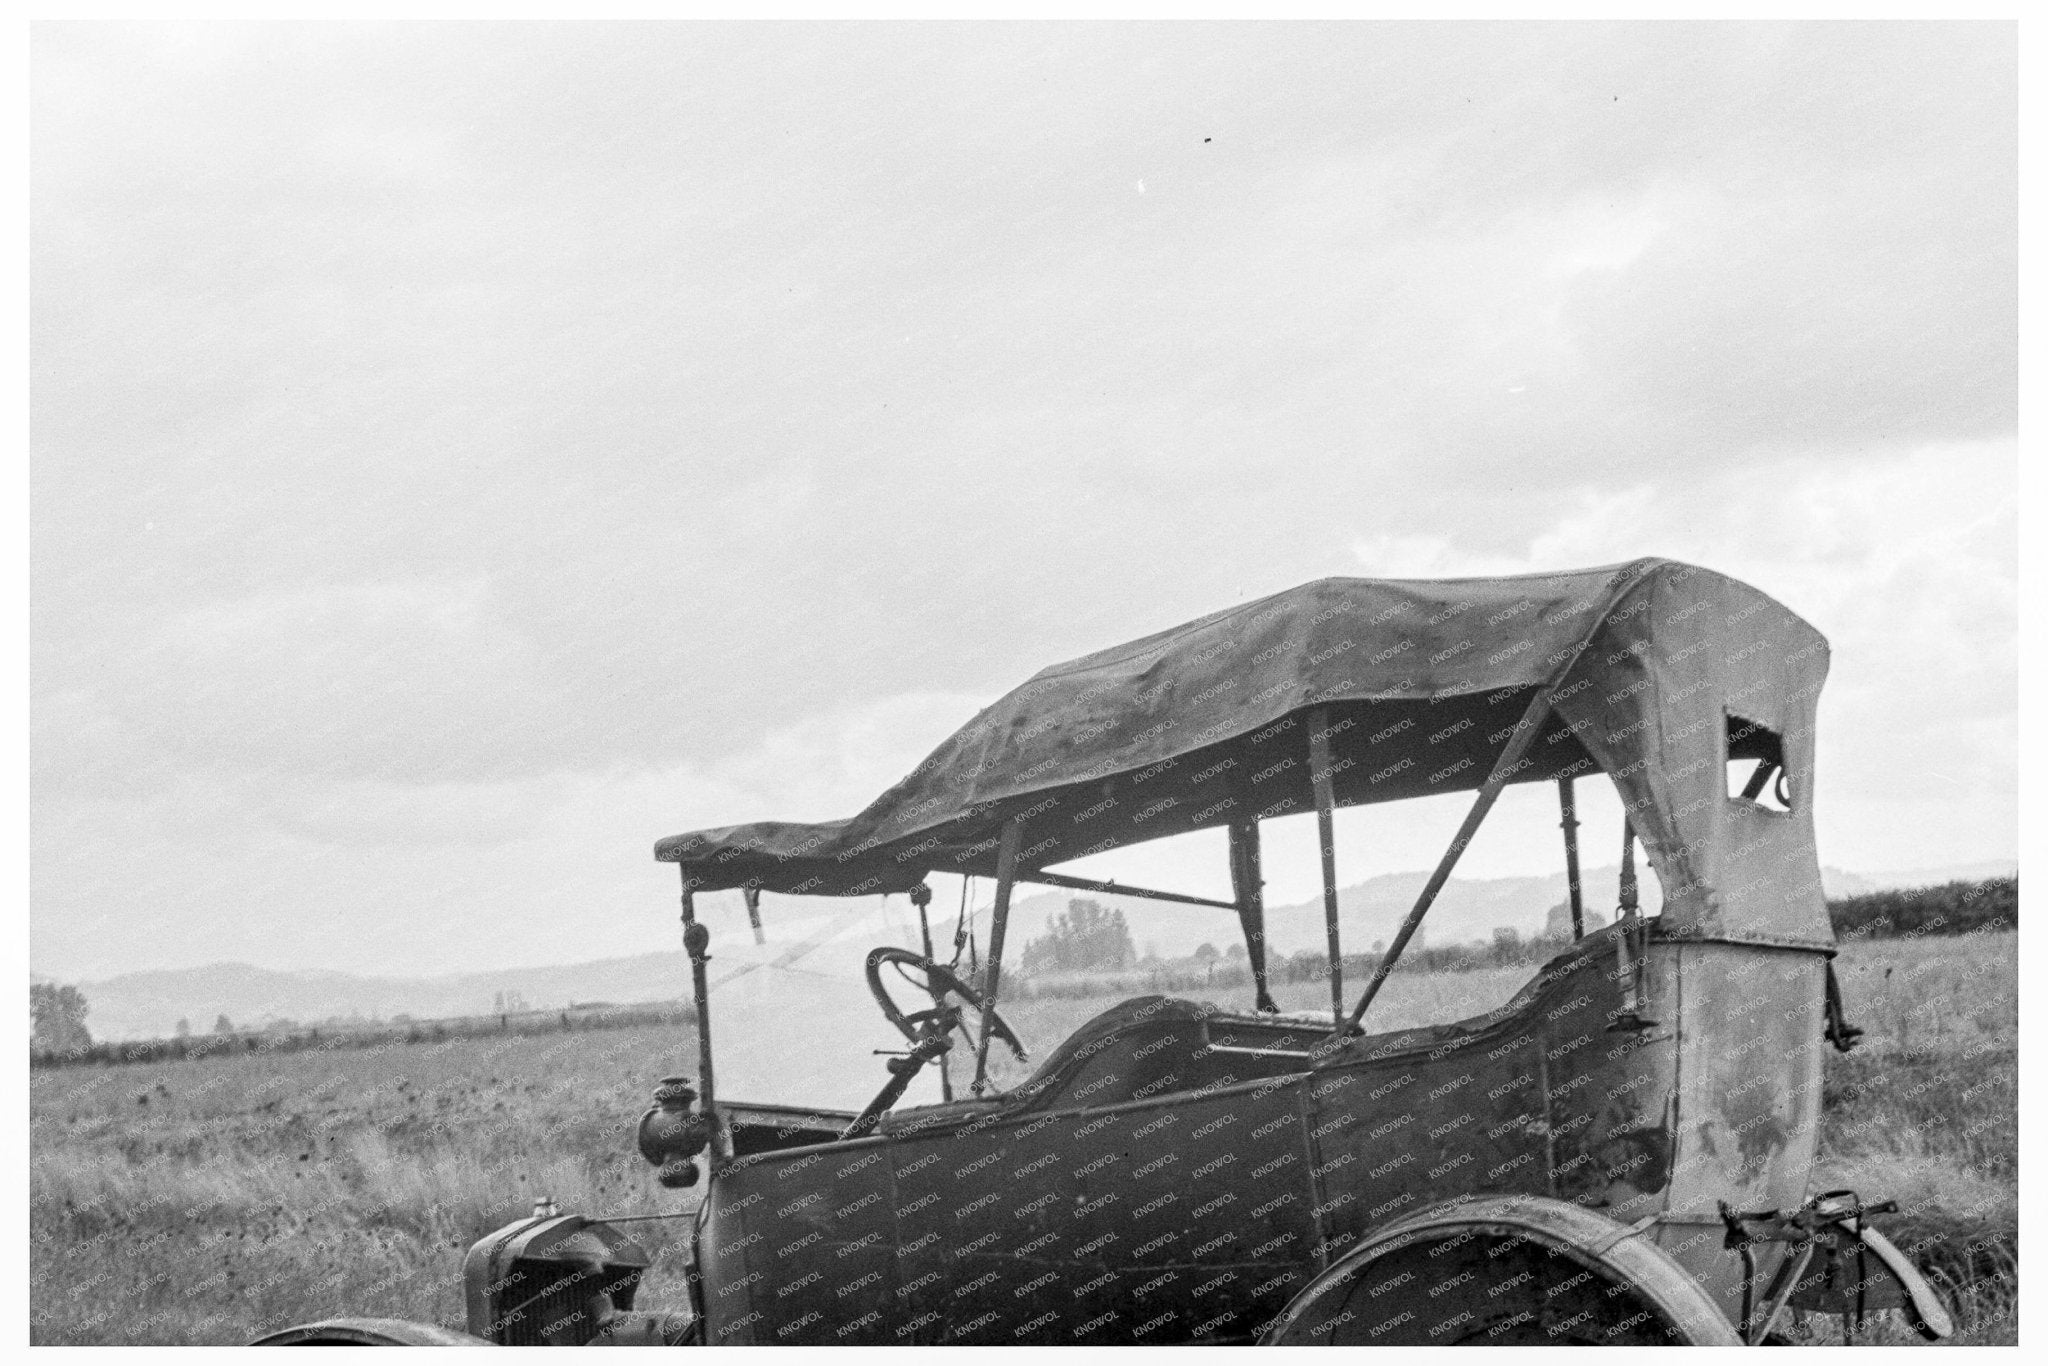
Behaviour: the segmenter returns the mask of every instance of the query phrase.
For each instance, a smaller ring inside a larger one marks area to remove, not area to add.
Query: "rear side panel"
[[[1738,1254],[1724,1249],[1718,1202],[1746,1211],[1795,1208],[1804,1202],[1817,1145],[1824,1049],[1824,952],[1714,942],[1670,942],[1653,946],[1652,960],[1669,964],[1680,1034],[1674,1159],[1669,1212],[1654,1234],[1659,1244],[1714,1296],[1732,1320],[1740,1315],[1741,1269]],[[1777,1244],[1758,1246],[1759,1277],[1768,1280],[1782,1250]]]
[[[1570,1014],[1544,1013],[1552,1023],[1543,1057],[1551,1117],[1552,1187],[1550,1193],[1628,1224],[1666,1208],[1674,1158],[1672,1127],[1677,1109],[1679,1030],[1673,1011],[1664,1007],[1677,992],[1673,963],[1652,949],[1640,966],[1643,1004],[1632,1022],[1615,1015],[1627,1004],[1626,980],[1637,971],[1632,950],[1626,961],[1610,947],[1588,964],[1585,978],[1569,993]]]
[[[1817,1143],[1823,1051],[1825,954],[1720,943],[1672,943],[1665,951],[1677,959],[1680,988],[1679,1161],[1673,1173],[1673,1210],[1712,1210],[1717,1199],[1744,1209],[1789,1208],[1802,1202]]]

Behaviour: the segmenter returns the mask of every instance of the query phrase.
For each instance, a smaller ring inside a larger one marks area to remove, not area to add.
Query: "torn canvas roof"
[[[1751,587],[1697,566],[1648,558],[1616,566],[1550,574],[1455,580],[1323,579],[1044,670],[973,719],[858,815],[826,824],[764,822],[662,839],[655,857],[680,864],[691,886],[847,895],[908,890],[932,871],[992,875],[1003,824],[1022,817],[1021,866],[1036,870],[1162,836],[1313,809],[1306,736],[1311,717],[1321,717],[1339,806],[1480,788],[1531,698],[1553,686],[1545,728],[1513,777],[1520,782],[1604,771],[1616,781],[1665,889],[1667,930],[1830,941],[1812,848],[1810,803],[1814,703],[1827,669],[1827,642],[1799,617]],[[1785,812],[1727,800],[1725,769],[1729,759],[1777,757],[1792,802]]]

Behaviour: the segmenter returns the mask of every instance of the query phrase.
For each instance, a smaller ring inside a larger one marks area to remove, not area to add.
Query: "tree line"
[[[1837,935],[1844,939],[1959,934],[2017,928],[2017,875],[1830,899],[1828,907]],[[1141,965],[1122,911],[1078,897],[1049,922],[1046,935],[1027,941],[1018,965],[1021,977],[1128,971]],[[1423,971],[1454,971],[1543,961],[1569,943],[1569,907],[1562,904],[1549,912],[1545,932],[1528,937],[1507,926],[1495,930],[1491,941],[1423,948],[1418,940],[1403,957],[1405,965]],[[1192,951],[1193,973],[1146,955],[1147,979],[1166,989],[1250,979],[1242,944],[1233,939],[1225,952],[1206,942]],[[1313,949],[1269,956],[1269,973],[1275,981],[1319,980],[1327,973],[1327,953]],[[1380,944],[1372,952],[1343,955],[1347,975],[1376,966]],[[1588,929],[1603,927],[1606,920],[1589,909],[1585,917]]]
[[[689,1013],[679,1005],[592,1008],[517,1015],[526,1003],[514,993],[500,994],[493,1016],[419,1022],[401,1017],[388,1023],[302,1028],[288,1021],[259,1031],[238,1031],[225,1013],[217,1016],[211,1035],[198,1036],[180,1019],[174,1038],[95,1044],[87,1026],[90,1004],[75,984],[31,983],[31,1063],[39,1066],[71,1061],[112,1062],[207,1056],[227,1052],[282,1051],[391,1042],[425,1042],[490,1033],[617,1027],[682,1019]],[[1956,935],[2018,928],[2018,877],[2012,876],[1834,898],[1827,904],[1837,935],[1844,939]],[[1049,921],[1046,934],[1027,941],[1019,957],[1017,990],[1027,995],[1060,994],[1057,975],[1127,973],[1142,966],[1123,910],[1078,897]],[[1403,962],[1417,971],[1458,971],[1491,966],[1539,964],[1561,949],[1569,937],[1552,931],[1526,938],[1511,929],[1500,929],[1491,942],[1410,948]],[[1147,959],[1143,985],[1154,991],[1249,984],[1249,967],[1242,944],[1233,940],[1225,951],[1205,942],[1180,966]],[[1268,969],[1274,981],[1321,980],[1327,973],[1327,955],[1319,950],[1272,955]],[[1368,972],[1378,963],[1378,952],[1343,956],[1347,977]],[[1548,925],[1560,923],[1554,907]],[[1083,985],[1091,995],[1100,984]]]

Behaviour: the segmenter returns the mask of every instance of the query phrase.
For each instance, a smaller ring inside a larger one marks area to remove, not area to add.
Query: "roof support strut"
[[[1636,838],[1632,818],[1625,814],[1623,824],[1623,846],[1620,866],[1615,934],[1617,957],[1617,975],[1624,983],[1623,1007],[1608,1028],[1615,1032],[1652,1028],[1656,1022],[1644,1018],[1642,980],[1643,947],[1641,936],[1646,927],[1640,912],[1635,852]]]
[[[1023,830],[1023,817],[1012,817],[1003,827],[999,842],[997,881],[987,957],[986,981],[983,988],[982,1027],[976,1049],[976,1063],[971,1089],[978,1098],[987,1089],[986,1066],[992,1025],[996,1015],[1000,973],[1012,893],[1017,877],[1017,865]]]
[[[720,1164],[732,1157],[730,1137],[716,1107],[707,977],[709,931],[695,917],[690,871],[684,865],[680,868],[682,879],[681,908],[684,947],[690,960],[699,1047],[698,1089],[701,1112],[709,1128],[709,1159],[714,1176]]]
[[[1465,819],[1420,894],[1340,1032],[1355,1030],[1462,854],[1512,775],[1523,767],[1523,759],[1549,715],[1556,682],[1542,688],[1531,701],[1487,777]]]
[[[1255,1011],[1277,1013],[1278,1008],[1269,994],[1267,975],[1262,876],[1260,860],[1259,829],[1256,818],[1231,823],[1229,827],[1229,858],[1233,889],[1255,987]]]
[[[1309,713],[1308,728],[1310,771],[1317,813],[1328,953],[1328,966],[1334,1023],[1343,1013],[1342,975],[1333,823],[1334,801],[1329,749],[1328,708],[1318,707]]]
[[[1576,817],[1573,777],[1568,774],[1558,779],[1561,815],[1568,885],[1572,934],[1575,941],[1584,937],[1583,900],[1577,838],[1579,823]]]
[[[760,887],[751,886],[743,889],[743,895],[756,945],[766,944],[760,913]]]
[[[928,908],[932,898],[932,891],[928,884],[921,882],[910,890],[910,899],[918,912],[924,960],[929,965],[935,963],[928,913]],[[945,1103],[954,1100],[947,1056],[943,1051],[938,1057],[942,1099]],[[927,987],[935,1011],[944,1005],[944,989],[932,983],[931,976],[927,971]]]
[[[1237,910],[1239,903],[1122,885],[1113,881],[1103,881],[1044,871],[1030,871],[1017,874],[1018,881],[1085,891]]]

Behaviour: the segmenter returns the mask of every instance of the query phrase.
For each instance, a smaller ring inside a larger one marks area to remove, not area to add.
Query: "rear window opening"
[[[1759,723],[1729,712],[1726,718],[1726,762],[1727,794],[1731,800],[1744,801],[1771,811],[1784,812],[1791,810],[1792,791],[1781,735]]]

